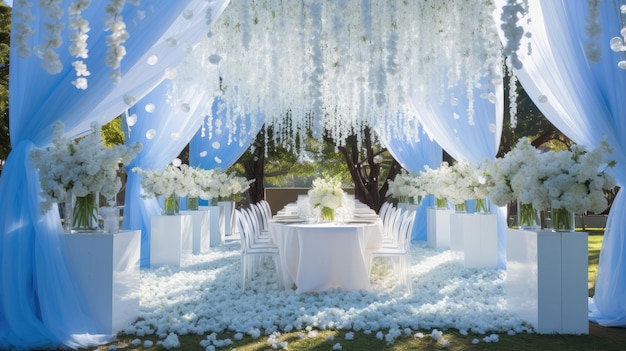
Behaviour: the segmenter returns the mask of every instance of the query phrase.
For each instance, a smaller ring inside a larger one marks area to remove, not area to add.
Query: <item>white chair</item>
[[[384,202],[381,206],[379,212],[379,218],[380,216],[381,220],[384,220],[386,213],[389,209],[393,207],[392,203],[388,202]]]
[[[269,221],[272,217],[272,213],[271,208],[269,204],[270,203],[265,200],[262,200],[258,202],[266,220],[266,222],[270,222]]]
[[[237,209],[235,212],[238,228],[240,232],[241,248],[241,280],[242,291],[246,291],[247,282],[257,270],[262,261],[259,259],[268,257],[272,258],[276,272],[278,288],[283,289],[282,275],[281,271],[279,251],[276,246],[265,245],[261,246],[252,244],[251,236],[252,234],[252,224],[249,219],[242,210]]]
[[[396,245],[397,241],[397,228],[394,229],[394,225],[400,224],[400,217],[402,213],[402,210],[394,206],[390,206],[390,208],[386,211],[385,216],[382,221],[383,221],[383,244],[388,245]]]
[[[406,286],[408,294],[412,294],[411,263],[410,244],[411,246],[411,235],[413,228],[416,211],[405,211],[398,220],[399,225],[393,227],[398,230],[394,233],[397,238],[395,245],[383,245],[380,249],[376,249],[368,251],[368,272],[371,272],[371,268],[376,257],[387,258],[391,260],[394,267],[394,273],[397,274],[401,283]]]
[[[250,204],[250,208],[253,210],[259,221],[261,234],[263,236],[267,236],[268,232],[269,221],[270,219],[267,215],[264,206],[259,203],[253,203],[255,204]]]
[[[250,226],[251,234],[250,234],[252,246],[258,245],[267,246],[269,243],[269,236],[267,232],[264,233],[261,228],[262,227],[261,222],[260,216],[257,209],[255,205],[251,205],[251,208],[243,209],[242,214],[247,220]]]

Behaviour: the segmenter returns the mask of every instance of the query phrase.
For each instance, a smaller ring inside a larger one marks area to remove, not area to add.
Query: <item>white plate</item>
[[[376,222],[376,220],[360,219],[358,219],[354,218],[356,219],[351,219],[345,220],[345,223],[348,224],[372,224]]]
[[[280,223],[302,223],[306,221],[305,219],[301,218],[281,218],[277,219],[274,219],[275,222]]]
[[[353,217],[355,218],[364,219],[378,219],[379,217],[377,214],[373,213],[364,214],[360,213],[353,213]]]

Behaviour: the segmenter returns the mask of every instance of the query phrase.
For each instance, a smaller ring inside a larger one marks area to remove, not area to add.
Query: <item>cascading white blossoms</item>
[[[407,1],[396,0],[374,1],[339,0],[267,1],[233,0],[212,27],[213,34],[194,49],[194,60],[186,60],[187,71],[217,68],[220,76],[204,83],[205,88],[220,95],[232,113],[249,114],[251,118],[264,113],[266,125],[273,127],[275,142],[290,147],[311,128],[319,138],[325,129],[340,145],[353,131],[360,132],[366,126],[377,127],[380,132],[404,137],[414,141],[418,140],[417,120],[408,102],[411,92],[419,86],[435,84],[443,91],[445,81],[449,84],[462,82],[468,86],[475,86],[481,77],[502,78],[494,74],[502,65],[502,50],[493,16],[495,6],[492,1],[478,0],[465,1],[441,0]]]

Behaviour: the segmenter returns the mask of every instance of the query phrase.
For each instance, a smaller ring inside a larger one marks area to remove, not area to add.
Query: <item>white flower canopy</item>
[[[339,141],[349,133],[372,125],[396,155],[416,144],[422,135],[420,126],[455,158],[494,157],[499,144],[502,114],[502,53],[506,54],[525,88],[553,123],[576,141],[591,148],[605,135],[617,151],[618,168],[626,166],[626,132],[619,118],[626,110],[622,97],[626,84],[623,70],[623,39],[610,41],[624,26],[622,0],[598,2],[518,0],[430,1],[326,1],[180,0],[173,3],[155,0],[123,1],[54,0],[41,5],[15,0],[13,12],[10,97],[12,150],[0,180],[0,194],[6,211],[0,215],[4,249],[1,288],[4,310],[0,323],[8,327],[0,343],[30,348],[59,344],[75,347],[97,344],[108,338],[88,336],[98,332],[86,322],[74,291],[61,252],[61,231],[56,211],[38,214],[38,183],[27,157],[32,148],[50,143],[52,122],[62,120],[71,136],[86,131],[91,121],[105,122],[131,108],[128,140],[143,142],[144,148],[134,165],[153,168],[163,167],[191,140],[196,131],[211,137],[221,133],[222,143],[207,137],[209,147],[197,151],[205,155],[221,148],[236,159],[229,146],[241,144],[264,124],[273,126],[284,144],[310,127],[319,135],[326,129]],[[624,226],[619,219],[626,208],[620,195],[611,210],[600,267],[596,300],[600,320],[610,325],[626,325],[626,308],[617,302],[626,292]],[[143,222],[155,211],[154,203],[134,206]],[[137,201],[138,192],[130,182],[127,192],[129,201]],[[215,110],[213,100],[219,96],[222,109]],[[146,224],[137,224],[146,240]],[[33,265],[28,259],[36,254],[40,259]],[[18,197],[12,189],[24,189]]]

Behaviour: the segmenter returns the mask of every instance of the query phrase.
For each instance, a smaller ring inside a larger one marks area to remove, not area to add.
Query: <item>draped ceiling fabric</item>
[[[202,124],[202,117],[208,109],[210,100],[204,90],[197,86],[192,84],[182,87],[183,91],[177,94],[179,101],[172,101],[168,93],[172,88],[172,81],[165,80],[129,110],[128,115],[133,117],[126,117],[127,125],[129,120],[136,123],[127,127],[126,136],[126,143],[138,142],[143,145],[142,151],[127,167],[127,179],[125,197],[124,218],[123,229],[141,230],[141,254],[140,263],[141,267],[149,267],[150,261],[150,222],[152,216],[160,215],[161,211],[156,198],[142,198],[140,179],[142,175],[131,171],[134,166],[144,169],[163,169],[182,151]]]
[[[431,91],[425,91],[415,90],[411,101],[425,131],[447,152],[456,160],[463,160],[476,163],[482,162],[485,158],[494,159],[498,149],[502,130],[503,108],[503,88],[502,83],[495,85],[483,77],[481,87],[473,87],[473,117],[469,117],[468,108],[471,102],[467,95],[468,88],[462,84],[450,87],[442,80],[442,86],[447,89],[435,88]],[[492,213],[496,213],[498,218],[498,240],[499,266],[504,267],[506,259],[505,233],[506,229],[506,217],[505,208],[499,208],[491,205]],[[437,83],[431,86],[437,87]]]
[[[425,133],[420,133],[420,141],[413,142],[404,140],[404,138],[396,138],[392,135],[388,138],[383,137],[384,134],[380,134],[383,144],[394,158],[398,161],[403,168],[412,173],[417,173],[422,170],[427,166],[432,169],[436,169],[441,165],[443,154],[441,146]],[[414,229],[411,238],[413,240],[427,240],[427,207],[434,205],[434,201],[432,196],[426,196],[422,201],[416,213]],[[417,129],[422,130],[418,125]]]
[[[600,1],[598,22],[602,29],[599,38],[591,39],[597,43],[600,55],[598,62],[591,62],[584,53],[590,39],[585,28],[589,14],[587,1],[545,1],[529,0],[530,23],[524,28],[531,33],[531,55],[521,55],[523,67],[515,72],[525,90],[548,119],[562,132],[578,144],[593,149],[604,136],[615,150],[613,157],[617,162],[614,172],[619,186],[626,186],[626,98],[626,71],[619,69],[617,63],[625,57],[610,50],[609,42],[612,37],[620,36],[620,31],[624,24],[620,18],[619,1]],[[608,218],[601,251],[593,301],[590,305],[590,319],[606,326],[626,326],[626,239],[626,195],[621,190],[613,202]],[[500,6],[505,0],[498,0]]]
[[[122,80],[115,85],[109,77],[110,69],[104,62],[107,52],[106,38],[110,33],[105,30],[103,20],[106,16],[104,8],[109,4],[104,1],[93,2],[81,15],[88,20],[91,28],[88,41],[89,57],[84,59],[90,72],[88,90],[78,90],[71,82],[77,78],[71,64],[74,60],[67,51],[71,41],[66,37],[57,52],[64,68],[58,74],[50,75],[42,68],[40,59],[34,56],[19,57],[16,50],[11,50],[10,83],[10,130],[12,151],[6,161],[0,180],[0,228],[2,236],[0,243],[0,312],[0,349],[19,348],[31,349],[63,346],[75,348],[101,344],[112,336],[98,334],[93,322],[84,313],[84,298],[75,285],[65,261],[63,235],[57,207],[42,214],[39,210],[39,178],[29,161],[29,153],[33,148],[46,146],[52,139],[52,124],[58,120],[62,121],[68,135],[77,135],[87,130],[91,121],[106,122],[123,112],[134,99],[139,99],[162,80],[167,68],[175,66],[185,54],[185,49],[197,41],[208,32],[206,13],[209,8],[214,20],[222,12],[228,1],[193,0],[170,2],[164,7],[160,1],[145,0],[137,7],[128,3],[119,14],[125,21],[130,38],[124,43],[127,53],[121,64]],[[34,18],[28,23],[35,33],[27,44],[32,50],[45,35],[42,31],[49,21],[36,4],[29,9]],[[15,17],[24,9],[22,3],[15,1],[13,9],[13,24],[21,20]],[[65,0],[58,6],[67,9],[74,0]],[[12,30],[12,42],[15,42],[19,30]],[[66,15],[61,21],[68,27],[68,19]]]
[[[193,167],[199,167],[203,169],[220,169],[224,171],[231,167],[248,148],[262,127],[264,119],[261,115],[253,119],[242,116],[236,113],[230,118],[225,118],[229,111],[227,104],[220,98],[216,98],[213,102],[211,110],[211,115],[204,118],[203,128],[199,130],[190,142],[189,164]]]

